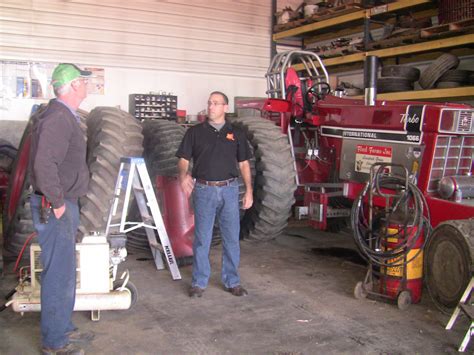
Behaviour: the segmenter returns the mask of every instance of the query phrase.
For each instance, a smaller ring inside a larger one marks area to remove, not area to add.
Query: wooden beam
[[[465,99],[474,100],[474,86],[465,86],[465,87],[438,89],[421,90],[398,92],[378,94],[377,96],[377,100],[421,100],[438,101],[441,99]],[[363,96],[354,96],[354,98],[363,98]]]

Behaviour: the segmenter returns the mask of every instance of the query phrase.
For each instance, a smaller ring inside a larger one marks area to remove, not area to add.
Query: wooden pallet
[[[427,28],[423,29],[420,34],[420,37],[424,39],[432,39],[453,36],[458,35],[461,33],[470,32],[474,30],[474,18],[470,18],[472,19],[468,19],[447,24],[440,25]]]
[[[293,21],[287,23],[274,26],[274,33],[285,31],[308,24],[325,20],[358,11],[360,10],[360,6],[353,4],[343,5],[331,8],[322,9],[315,14],[310,17]]]
[[[400,34],[396,36],[381,40],[372,42],[368,44],[367,50],[372,50],[388,48],[406,45],[416,43],[421,41],[420,36],[420,30],[410,29],[409,31]]]
[[[352,45],[345,46],[343,47],[331,48],[320,51],[315,51],[316,54],[322,58],[329,58],[347,55],[357,53],[361,51],[358,45],[350,44]]]

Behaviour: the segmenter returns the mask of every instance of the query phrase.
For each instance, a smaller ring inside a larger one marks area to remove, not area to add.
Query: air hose
[[[392,175],[381,174],[379,169],[372,180],[368,181],[363,189],[353,203],[351,217],[351,224],[354,234],[354,240],[362,256],[371,264],[386,267],[403,266],[415,259],[423,249],[424,242],[421,248],[417,245],[417,241],[424,236],[424,240],[428,239],[431,228],[429,213],[426,200],[422,193],[417,186],[405,178]],[[396,191],[398,193],[390,196],[391,204],[384,209],[376,209],[368,205],[368,194],[378,195],[382,190]],[[387,244],[387,238],[396,238],[398,242],[388,249]],[[416,245],[419,252],[407,259],[408,254]],[[389,232],[393,225],[401,226],[396,233]],[[367,218],[373,211],[377,211],[371,223]]]

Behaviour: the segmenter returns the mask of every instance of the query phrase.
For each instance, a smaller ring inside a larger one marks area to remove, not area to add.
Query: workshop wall
[[[270,60],[271,1],[233,0],[172,0],[136,0],[132,1],[116,0],[0,0],[0,60],[44,63],[73,62],[79,65],[104,69],[104,95],[92,94],[84,103],[83,108],[90,109],[98,105],[118,105],[128,111],[128,95],[132,93],[144,93],[163,90],[178,95],[178,106],[193,114],[205,108],[208,93],[212,90],[223,90],[230,96],[264,96],[266,85],[264,76]],[[0,88],[0,98],[8,99],[8,103],[0,108],[0,120],[27,120],[32,104],[47,101],[11,96]]]

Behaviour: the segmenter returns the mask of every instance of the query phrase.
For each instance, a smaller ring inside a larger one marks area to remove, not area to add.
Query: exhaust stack
[[[364,65],[364,77],[365,99],[365,105],[370,106],[374,106],[377,94],[377,83],[378,61],[378,56],[367,56]]]

